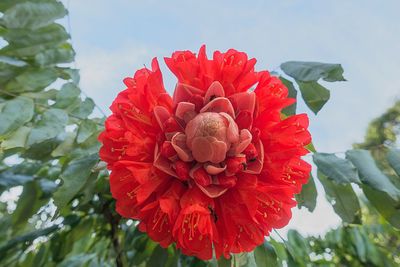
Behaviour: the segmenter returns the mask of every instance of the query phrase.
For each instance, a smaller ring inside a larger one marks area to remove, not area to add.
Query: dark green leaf
[[[296,99],[297,97],[297,91],[294,86],[292,82],[282,77],[279,77],[279,78],[282,82],[288,89],[289,94],[288,97]],[[297,102],[295,102],[295,103],[283,109],[282,112],[284,114],[287,116],[294,115],[296,112]]]
[[[31,131],[28,137],[27,144],[28,146],[48,140],[56,137],[59,133],[63,131],[66,124],[68,120],[68,115],[63,110],[57,109],[50,109],[43,113],[41,120],[37,124]]]
[[[353,150],[346,151],[346,157],[351,160],[354,166],[358,169],[360,176],[361,181],[374,189],[385,192],[396,201],[400,201],[400,190],[394,186],[390,180],[377,166],[369,151],[358,149]]]
[[[63,182],[61,186],[54,194],[54,201],[59,210],[61,209],[69,203],[77,193],[81,190],[83,186],[86,182],[92,171],[92,169],[98,161],[98,154],[94,154],[78,159],[74,160],[69,163],[67,167],[61,175]]]
[[[340,158],[333,154],[325,153],[314,153],[313,158],[314,163],[317,165],[319,171],[323,173],[324,175],[338,183],[344,183],[342,184],[353,183],[360,183],[359,177],[356,169],[349,160],[344,159]]]
[[[55,150],[51,153],[51,156],[56,157],[64,156],[69,154],[73,149],[74,147],[74,143],[76,136],[76,132],[68,132],[64,134],[66,135],[64,141],[57,146]]]
[[[147,262],[146,267],[156,267],[163,266],[167,260],[168,255],[167,250],[163,248],[158,245],[153,251],[148,261]]]
[[[320,172],[318,172],[318,177],[323,186],[326,193],[327,200],[331,203],[333,207],[335,212],[341,217],[344,222],[351,223],[358,223],[360,219],[361,213],[360,205],[357,196],[352,188],[350,184],[340,184],[335,182],[331,179],[329,179],[324,175]]]
[[[0,113],[0,137],[8,133],[17,129],[24,124],[32,119],[34,110],[34,104],[32,100],[28,98],[22,97],[18,97],[11,100],[5,102],[4,106]]]
[[[398,176],[400,176],[400,150],[398,149],[390,149],[390,150],[387,157],[389,163],[393,169],[394,169]]]
[[[52,233],[58,229],[60,227],[57,225],[53,225],[53,226],[46,228],[38,230],[33,231],[29,233],[16,237],[10,240],[5,244],[1,246],[0,247],[0,255],[4,253],[15,246],[19,244],[27,242],[31,242],[37,238],[39,237],[48,235]]]
[[[345,81],[343,74],[343,67],[339,64],[332,64],[316,62],[289,61],[281,64],[281,69],[288,75],[299,81],[306,82],[317,81],[321,78],[329,82],[341,81]]]
[[[26,183],[34,180],[34,177],[30,175],[18,174],[13,174],[15,173],[5,171],[0,173],[0,192],[12,187],[22,185]]]
[[[23,28],[36,29],[48,25],[57,19],[65,16],[67,12],[62,3],[54,1],[55,2],[29,3],[31,2],[17,4],[11,8],[7,9],[4,13],[2,20],[5,27],[10,29],[19,28]]]
[[[362,186],[363,191],[366,196],[368,200],[376,209],[390,224],[399,229],[400,229],[400,201],[395,201],[389,196],[385,193],[374,189],[368,186]]]
[[[255,248],[254,253],[255,260],[257,265],[257,267],[276,267],[280,266],[278,262],[277,255],[273,246],[272,246],[267,242],[265,240],[264,244],[261,245]]]
[[[330,97],[330,91],[321,85],[316,82],[302,82],[298,81],[298,84],[303,98],[307,106],[316,114],[317,114],[329,99]]]
[[[314,211],[314,210],[316,206],[317,192],[314,180],[311,174],[309,180],[307,184],[303,185],[301,192],[295,196],[298,203],[298,207],[306,207],[310,212]]]
[[[34,214],[48,201],[40,199],[41,195],[40,190],[35,182],[29,182],[24,185],[23,192],[18,200],[17,207],[13,213],[13,224],[15,228],[24,223]]]

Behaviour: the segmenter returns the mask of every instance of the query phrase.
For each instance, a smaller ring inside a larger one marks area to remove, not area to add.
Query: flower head
[[[300,158],[308,152],[304,147],[311,142],[307,116],[303,114],[283,118],[280,110],[296,101],[288,97],[288,90],[277,77],[272,76],[266,71],[255,72],[254,67],[256,60],[248,58],[245,53],[231,49],[224,53],[216,51],[211,59],[207,59],[204,45],[197,55],[189,51],[178,51],[164,61],[178,80],[173,96],[166,93],[157,59],[153,60],[151,69],[144,68],[136,72],[133,78],[126,78],[124,82],[127,88],[118,95],[111,106],[112,114],[106,121],[105,130],[98,138],[103,144],[99,156],[106,161],[111,172],[110,181],[112,195],[116,200],[117,210],[122,216],[139,220],[139,228],[165,248],[174,242],[183,253],[205,259],[211,259],[214,249],[217,257],[253,250],[272,229],[285,226],[291,218],[291,208],[295,205],[294,196],[309,177],[310,166]]]

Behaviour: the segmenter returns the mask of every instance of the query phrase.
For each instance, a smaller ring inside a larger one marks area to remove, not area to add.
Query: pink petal
[[[185,121],[186,123],[193,119],[197,114],[197,113],[195,110],[195,106],[193,103],[187,102],[179,102],[177,106],[175,114],[176,116],[177,117]]]
[[[211,142],[211,139],[209,142],[208,138],[204,137],[195,137],[192,141],[192,153],[194,158],[199,162],[205,162],[210,160],[212,156],[213,150]]]
[[[172,176],[177,177],[177,175],[173,169],[171,167],[170,161],[163,157],[159,151],[159,149],[158,144],[156,144],[154,156],[154,167]]]
[[[193,161],[193,157],[191,153],[186,144],[186,135],[182,133],[177,133],[172,137],[171,142],[171,143],[173,147],[177,153],[179,158],[183,161],[188,162]]]
[[[263,167],[264,159],[264,148],[262,143],[260,139],[255,145],[256,148],[258,153],[258,157],[257,157],[256,161],[248,163],[246,170],[242,171],[244,172],[252,174],[258,174],[262,171]]]
[[[228,123],[227,133],[226,131],[228,141],[232,143],[235,143],[239,141],[239,130],[236,123],[235,122],[232,117],[227,114],[228,113],[221,112],[220,115],[221,115],[227,119]]]
[[[216,198],[220,196],[225,193],[228,189],[229,188],[224,188],[218,185],[210,185],[206,187],[204,187],[200,185],[197,184],[197,185],[201,190],[202,192],[211,198]]]
[[[188,101],[192,99],[192,96],[197,94],[200,95],[203,93],[201,90],[189,85],[178,83],[174,92],[173,99],[173,104],[175,108],[179,102],[190,102]]]
[[[165,107],[161,106],[155,106],[153,111],[154,113],[154,115],[161,129],[164,131],[164,125],[165,121],[167,121],[171,116],[171,115],[167,109]]]
[[[245,150],[252,140],[252,136],[248,129],[243,129],[240,131],[240,135],[239,142],[233,145],[228,152],[228,155],[233,156],[239,154],[244,150]]]
[[[222,167],[221,168],[220,164],[205,163],[204,165],[204,169],[211,175],[216,175],[222,172],[226,169],[226,166]]]
[[[217,97],[204,106],[200,111],[201,113],[204,112],[215,112],[217,113],[224,112],[228,114],[232,117],[234,117],[235,113],[232,105],[228,99],[223,97]]]
[[[229,96],[229,100],[231,101],[237,112],[242,111],[248,111],[252,114],[254,111],[256,99],[256,96],[254,92],[250,92],[245,92],[239,93]]]
[[[214,81],[209,87],[205,95],[205,102],[207,103],[211,101],[211,98],[220,97],[224,97],[225,95],[224,89],[223,88],[220,82],[216,81]]]

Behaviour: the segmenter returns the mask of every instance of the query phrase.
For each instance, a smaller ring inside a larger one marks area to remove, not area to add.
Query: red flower
[[[105,130],[98,138],[103,144],[99,156],[106,161],[111,172],[110,181],[112,195],[117,200],[116,209],[122,216],[139,220],[139,228],[165,248],[174,242],[183,253],[205,259],[211,259],[214,250],[217,257],[253,250],[272,229],[285,226],[291,218],[291,208],[295,205],[294,196],[308,180],[311,166],[300,158],[309,152],[303,147],[311,142],[308,126],[308,117],[304,114],[283,118],[280,110],[296,101],[288,97],[288,91],[278,78],[271,76],[267,71],[255,72],[254,67],[256,60],[248,58],[245,53],[231,49],[224,53],[216,51],[211,59],[207,59],[204,45],[197,55],[189,51],[174,52],[171,58],[165,58],[165,62],[179,80],[172,98],[165,91],[157,59],[152,60],[152,70],[144,68],[136,72],[133,78],[125,78],[127,88],[118,95],[111,107],[113,114],[106,120]]]

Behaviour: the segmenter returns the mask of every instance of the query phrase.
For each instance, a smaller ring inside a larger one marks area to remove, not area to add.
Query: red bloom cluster
[[[189,51],[178,51],[164,61],[179,80],[172,98],[166,93],[157,59],[153,59],[151,69],[144,68],[136,72],[133,78],[126,78],[124,82],[127,88],[118,95],[111,107],[112,115],[106,119],[105,130],[98,138],[103,144],[99,154],[111,170],[110,181],[112,195],[116,200],[117,212],[125,217],[140,220],[139,228],[165,248],[174,242],[183,253],[203,259],[211,259],[214,248],[216,257],[253,250],[273,228],[280,228],[286,225],[291,217],[291,208],[295,205],[294,196],[308,180],[311,166],[300,158],[309,152],[303,147],[311,142],[308,126],[308,117],[304,114],[296,115],[283,119],[281,109],[294,103],[294,99],[288,98],[288,91],[278,78],[272,76],[266,71],[255,72],[254,67],[256,60],[248,58],[245,53],[230,49],[226,53],[214,52],[212,59],[208,59],[203,45],[197,55]]]

